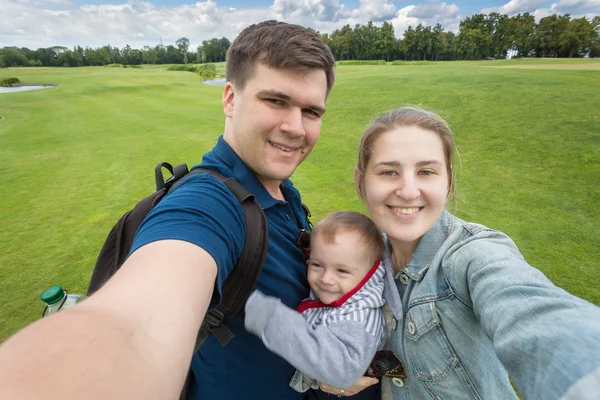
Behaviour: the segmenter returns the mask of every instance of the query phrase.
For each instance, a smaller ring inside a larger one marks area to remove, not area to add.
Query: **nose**
[[[287,112],[284,120],[281,126],[281,130],[288,133],[293,136],[304,136],[305,132],[303,124],[303,117],[302,110],[297,107],[291,107]]]
[[[396,190],[396,194],[403,199],[409,201],[416,199],[420,196],[420,189],[416,180],[411,176],[403,176],[400,182],[400,186]]]
[[[329,286],[334,284],[333,273],[332,273],[328,271],[323,271],[322,276],[321,274],[320,281],[325,285],[329,285]]]

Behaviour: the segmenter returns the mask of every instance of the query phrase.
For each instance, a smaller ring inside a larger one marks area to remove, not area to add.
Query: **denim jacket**
[[[553,285],[540,271],[528,265],[511,239],[502,233],[477,224],[465,222],[444,211],[437,222],[420,240],[411,260],[400,273],[395,273],[391,262],[389,242],[384,262],[387,269],[385,295],[394,316],[388,345],[403,361],[407,374],[405,379],[384,379],[383,384],[389,385],[394,399],[517,399],[507,376],[512,379],[525,398],[531,400],[600,398],[600,308]]]

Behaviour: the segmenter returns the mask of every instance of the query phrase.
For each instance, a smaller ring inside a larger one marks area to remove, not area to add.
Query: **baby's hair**
[[[383,257],[385,247],[382,235],[378,228],[372,220],[361,213],[350,211],[343,211],[330,214],[320,221],[315,225],[311,234],[312,238],[318,237],[324,240],[327,244],[335,244],[337,235],[347,232],[354,232],[358,233],[370,252],[373,264]]]

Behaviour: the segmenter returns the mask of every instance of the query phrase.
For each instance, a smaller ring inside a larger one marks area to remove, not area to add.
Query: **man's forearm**
[[[7,399],[55,399],[75,398],[122,399],[142,398],[147,399],[176,398],[185,378],[185,367],[172,369],[170,374],[157,373],[157,369],[168,371],[163,363],[167,360],[153,360],[153,355],[143,350],[152,347],[151,339],[146,335],[134,332],[132,325],[125,315],[101,308],[87,307],[83,304],[77,307],[44,319],[24,329],[0,346],[0,398]]]
[[[173,399],[178,397],[188,370],[198,329],[209,304],[216,275],[216,265],[211,256],[202,249],[186,242],[169,240],[152,243],[137,250],[116,274],[95,294],[76,306],[43,319],[22,330],[0,346],[0,399],[63,399],[79,398],[104,399]]]

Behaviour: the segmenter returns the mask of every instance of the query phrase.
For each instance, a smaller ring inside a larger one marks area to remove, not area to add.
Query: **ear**
[[[233,84],[230,82],[226,82],[223,92],[222,99],[222,103],[225,115],[230,119],[233,115],[233,111],[235,103],[235,99],[234,88]]]
[[[360,175],[358,169],[359,168],[355,168],[354,173],[354,180],[357,191],[359,189]]]

